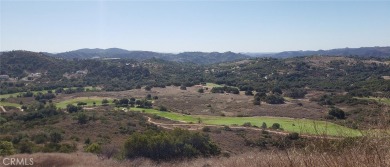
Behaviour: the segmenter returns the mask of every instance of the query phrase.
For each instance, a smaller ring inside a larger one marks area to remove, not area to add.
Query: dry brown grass
[[[367,137],[355,140],[355,142],[349,142],[345,139],[344,146],[342,142],[328,150],[324,148],[332,147],[332,140],[322,140],[322,145],[308,146],[304,149],[273,150],[253,151],[237,155],[203,158],[180,160],[164,162],[157,162],[144,158],[139,158],[127,160],[106,159],[102,160],[93,154],[87,153],[72,153],[72,154],[58,153],[17,154],[9,157],[28,158],[34,158],[34,166],[40,166],[45,167],[49,166],[64,167],[82,167],[86,166],[101,167],[111,167],[109,166],[120,167],[136,166],[145,167],[155,166],[168,167],[204,167],[208,166],[223,167],[235,167],[239,166],[252,167],[264,166],[281,167],[298,167],[302,166],[309,167],[380,167],[390,166],[390,144],[389,135],[379,137]]]

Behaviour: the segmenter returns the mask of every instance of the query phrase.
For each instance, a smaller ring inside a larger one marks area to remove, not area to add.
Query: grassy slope
[[[21,107],[21,105],[16,103],[4,102],[0,102],[0,106],[8,106],[17,107]]]
[[[102,105],[102,100],[105,98],[97,97],[78,97],[80,98],[76,98],[59,102],[60,103],[56,103],[56,106],[59,108],[67,108],[65,107],[69,104],[77,105],[78,102],[84,102],[88,104],[83,106],[93,106],[93,102],[95,102],[97,106],[98,105]],[[112,103],[112,99],[106,98],[110,103]]]
[[[21,94],[23,93],[27,93],[25,92],[17,92],[19,93],[6,94],[0,95],[0,98],[10,98],[12,95],[12,97],[16,97]],[[98,87],[93,88],[92,86],[88,86],[83,88],[86,89],[84,90],[89,89],[90,91],[94,91],[101,90],[101,88],[96,88]],[[39,93],[39,92],[43,93],[47,93],[48,91],[49,90],[45,90],[41,91],[30,91],[33,92],[35,94]],[[76,87],[72,87],[72,89],[76,89]],[[55,92],[55,89],[51,90],[51,91]],[[64,88],[65,90],[70,88]]]
[[[144,111],[147,113],[153,114],[173,120],[177,121],[181,121],[197,123],[199,118],[201,119],[202,123],[206,124],[215,125],[241,125],[249,121],[252,125],[261,126],[264,121],[269,127],[274,123],[279,123],[284,130],[290,132],[296,132],[304,134],[326,135],[337,136],[358,136],[362,134],[358,131],[342,126],[332,123],[324,121],[318,121],[306,119],[295,119],[279,117],[228,117],[216,116],[194,115],[185,115],[177,113],[169,112],[161,112],[154,109],[131,108],[131,110],[136,111]]]
[[[223,87],[223,86],[218,84],[212,83],[206,83],[207,88],[208,87],[212,87],[210,88],[215,87]]]
[[[383,98],[369,97],[363,97],[361,98],[357,97],[355,98],[369,100],[374,100],[381,103],[385,104],[390,105],[390,99],[388,98]]]

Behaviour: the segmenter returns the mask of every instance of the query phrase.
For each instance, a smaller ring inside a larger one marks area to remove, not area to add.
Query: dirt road
[[[3,112],[7,112],[5,108],[2,106],[0,106],[0,107]]]

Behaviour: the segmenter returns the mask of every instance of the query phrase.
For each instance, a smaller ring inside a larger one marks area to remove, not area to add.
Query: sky
[[[221,52],[231,51],[236,52],[274,52],[298,50],[317,50],[322,49],[367,47],[378,46],[390,46],[390,1],[262,1],[152,1],[66,1],[42,1],[0,0],[0,51],[19,50],[42,51],[55,53],[85,48],[120,48],[130,50],[141,50],[163,52],[203,51],[208,52],[216,51]]]

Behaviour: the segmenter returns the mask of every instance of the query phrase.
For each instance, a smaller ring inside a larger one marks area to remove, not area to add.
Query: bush
[[[50,133],[50,141],[53,143],[60,143],[58,142],[62,141],[63,138],[61,133],[57,132],[54,132]]]
[[[35,135],[32,137],[32,140],[37,144],[41,144],[46,143],[49,139],[49,137],[44,133],[40,133]]]
[[[174,131],[147,131],[143,133],[133,133],[125,143],[124,148],[124,153],[125,157],[129,158],[140,157],[145,157],[150,158],[154,160],[169,160],[179,158],[188,158],[201,156],[205,156],[216,155],[220,153],[220,149],[215,144],[210,141],[209,137],[205,135],[198,132],[191,132],[187,130],[177,129],[172,130]]]
[[[147,86],[144,88],[146,91],[149,91],[153,88],[151,86]]]
[[[61,144],[59,149],[58,151],[62,153],[69,153],[73,152],[77,150],[77,148],[75,144],[71,145],[66,143],[62,144]]]
[[[68,104],[67,107],[67,112],[72,113],[77,112],[83,109],[82,108],[81,106],[77,106],[70,104]]]
[[[267,127],[267,125],[264,121],[261,126],[262,129],[266,129]]]
[[[199,94],[200,93],[204,93],[204,89],[202,88],[200,89],[198,89]]]
[[[107,106],[109,102],[107,99],[103,99],[102,102],[102,106]]]
[[[242,125],[245,127],[251,127],[253,125],[249,122],[247,122]]]
[[[205,132],[210,132],[211,131],[210,127],[206,126],[202,128],[202,131]]]
[[[182,85],[181,87],[180,85],[180,90],[186,90],[186,86]]]
[[[167,108],[164,106],[160,106],[159,109],[159,111],[167,111]]]
[[[307,93],[308,92],[304,89],[292,89],[286,93],[286,96],[296,99],[300,98],[304,98]]]
[[[329,110],[328,114],[335,117],[339,119],[345,119],[345,112],[342,110],[338,108],[334,107],[333,107]]]
[[[275,123],[270,127],[273,129],[280,129],[280,124],[279,123]]]
[[[7,141],[0,141],[0,156],[6,156],[14,154],[15,152],[14,148],[12,143]]]
[[[89,119],[87,115],[84,113],[80,113],[79,115],[78,113],[77,119],[79,124],[84,124],[88,123],[89,120],[87,119]]]
[[[269,95],[265,98],[265,102],[269,103],[270,104],[283,104],[284,102],[284,98],[278,95]]]
[[[89,145],[85,148],[85,152],[96,153],[100,153],[101,151],[101,146],[97,143],[93,143]]]
[[[296,140],[300,138],[298,133],[294,132],[293,133],[289,133],[286,137],[288,139],[292,140]]]

